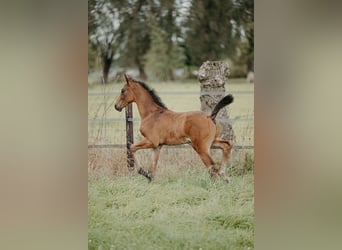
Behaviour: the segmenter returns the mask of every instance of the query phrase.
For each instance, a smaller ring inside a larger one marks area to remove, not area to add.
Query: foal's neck
[[[134,90],[135,97],[135,101],[137,105],[138,109],[141,119],[142,119],[155,112],[161,109],[163,107],[161,107],[156,103],[154,101],[152,97],[148,92],[147,90],[146,90],[142,87],[138,85],[137,85]]]

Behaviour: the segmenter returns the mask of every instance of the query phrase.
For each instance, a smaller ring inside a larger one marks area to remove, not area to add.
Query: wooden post
[[[198,73],[198,78],[200,82],[201,86],[201,93],[200,97],[201,105],[201,110],[210,114],[216,104],[226,95],[225,90],[225,84],[229,74],[229,68],[228,64],[221,61],[205,61],[201,66]],[[233,132],[232,126],[228,120],[228,115],[226,109],[222,109],[218,114],[216,120],[222,125],[222,129],[221,138],[233,142],[235,139],[234,130]]]
[[[134,160],[130,150],[130,146],[134,143],[133,138],[133,119],[132,104],[128,104],[125,109],[126,121],[126,137],[127,155],[127,166],[130,171],[134,170]]]

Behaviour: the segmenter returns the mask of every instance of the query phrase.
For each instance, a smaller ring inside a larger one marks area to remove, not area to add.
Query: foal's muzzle
[[[121,107],[116,104],[115,105],[115,109],[120,112],[122,111],[122,107]]]

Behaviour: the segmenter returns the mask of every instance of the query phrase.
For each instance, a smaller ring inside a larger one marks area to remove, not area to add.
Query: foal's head
[[[116,100],[115,105],[115,109],[121,112],[123,108],[125,108],[128,104],[132,103],[135,99],[134,92],[133,94],[132,87],[133,87],[131,82],[132,80],[125,74],[124,73],[125,80],[126,78],[126,83],[122,89],[120,94]]]
[[[153,103],[163,109],[167,109],[167,108],[160,98],[155,92],[154,90],[144,83],[130,78],[125,74],[124,75],[126,82],[126,83],[122,89],[120,94],[115,103],[115,109],[119,111],[120,111],[124,108],[129,104],[136,101],[136,96],[141,97],[141,95],[143,95],[147,96],[147,100],[144,101],[144,105],[147,106]],[[141,91],[137,92],[138,88]]]

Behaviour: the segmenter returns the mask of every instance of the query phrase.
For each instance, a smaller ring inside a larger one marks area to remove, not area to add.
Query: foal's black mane
[[[159,97],[155,91],[155,90],[150,87],[145,83],[134,79],[130,79],[132,80],[136,83],[137,83],[143,87],[144,89],[148,91],[148,92],[151,96],[154,102],[161,107],[167,109],[166,105],[162,102],[161,98]]]

